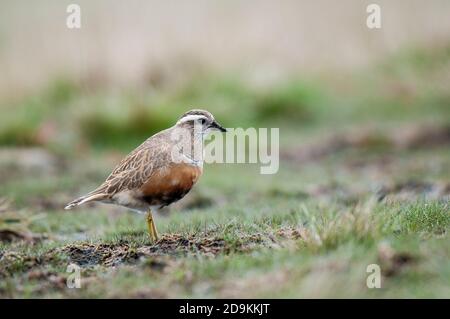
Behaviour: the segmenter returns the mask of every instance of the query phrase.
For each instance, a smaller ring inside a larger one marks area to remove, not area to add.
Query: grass
[[[444,77],[449,63],[448,48],[407,52],[399,61],[393,58],[365,75],[355,74],[345,84],[352,89],[340,89],[343,83],[329,79],[288,79],[269,88],[257,88],[231,75],[199,77],[180,87],[147,93],[126,90],[113,92],[101,88],[87,93],[69,80],[58,80],[46,90],[9,106],[4,100],[0,103],[3,110],[15,108],[0,118],[0,178],[0,297],[95,297],[187,297],[200,298],[231,297],[294,297],[433,298],[450,296],[449,236],[450,218],[449,199],[450,161],[448,127],[448,89],[432,80]],[[201,181],[187,197],[155,219],[162,237],[158,243],[149,242],[143,217],[113,206],[91,205],[67,212],[62,209],[71,199],[90,190],[103,180],[120,158],[152,133],[168,126],[190,105],[209,108],[225,126],[281,127],[280,171],[274,175],[259,175],[259,165],[217,164],[207,165]],[[70,274],[66,270],[70,262],[81,265],[82,288],[70,290],[65,283]],[[366,284],[369,264],[381,265],[382,289],[369,289]],[[47,156],[37,156],[31,146],[43,151]],[[440,67],[425,60],[438,58]]]
[[[322,170],[338,170],[347,160],[345,153],[340,158],[330,162],[308,163],[294,170],[284,165],[278,175],[270,176],[258,175],[245,165],[215,166],[207,167],[205,177],[192,196],[212,197],[210,206],[190,209],[177,208],[168,215],[157,218],[157,223],[163,239],[157,244],[151,243],[147,236],[143,217],[108,206],[98,206],[67,213],[58,208],[42,210],[43,215],[35,216],[37,209],[24,202],[18,212],[7,210],[2,214],[12,214],[22,222],[29,217],[27,231],[44,237],[31,241],[16,241],[2,244],[1,275],[0,293],[5,297],[256,297],[448,297],[448,234],[450,219],[448,199],[423,200],[420,193],[396,200],[379,200],[367,181],[363,181],[359,186],[366,189],[356,195],[345,189],[352,184],[352,171],[337,179],[323,174]],[[380,264],[383,272],[382,289],[376,291],[365,287],[366,267],[373,263]],[[82,265],[82,289],[68,289],[65,284],[68,274],[65,269],[71,261]],[[397,168],[404,173],[420,159],[424,160],[431,155],[425,152],[416,154]],[[319,186],[334,184],[329,194],[317,195],[309,189],[312,180]],[[215,192],[208,191],[209,186],[214,184]],[[289,175],[291,182],[284,182]],[[392,196],[402,191],[397,189]],[[14,229],[12,223],[7,228]]]

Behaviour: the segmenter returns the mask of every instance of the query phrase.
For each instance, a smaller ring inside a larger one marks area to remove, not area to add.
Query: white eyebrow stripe
[[[182,123],[189,121],[193,121],[201,119],[206,119],[207,121],[207,117],[203,115],[189,115],[180,119],[177,123],[177,124]]]

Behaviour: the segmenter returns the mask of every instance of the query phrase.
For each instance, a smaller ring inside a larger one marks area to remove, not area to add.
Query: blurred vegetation
[[[2,100],[0,107],[4,111],[0,121],[0,145],[44,145],[66,151],[71,147],[79,145],[128,150],[152,134],[172,125],[183,112],[191,108],[207,108],[227,127],[269,126],[296,129],[310,128],[328,123],[335,127],[368,123],[382,124],[387,122],[404,121],[417,118],[444,121],[450,118],[450,93],[448,89],[448,75],[450,71],[450,44],[432,48],[405,50],[374,67],[357,73],[345,75],[345,79],[312,77],[308,81],[297,78],[288,79],[268,87],[257,87],[245,82],[235,75],[211,75],[205,74],[194,76],[183,85],[172,89],[158,90],[152,87],[112,91],[101,87],[93,91],[88,91],[75,82],[62,78],[51,84],[42,93],[11,103]]]

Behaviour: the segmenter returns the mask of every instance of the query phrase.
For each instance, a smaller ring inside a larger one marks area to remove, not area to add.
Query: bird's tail
[[[101,200],[106,198],[106,195],[102,193],[93,193],[95,194],[90,193],[86,195],[78,198],[67,204],[64,209],[67,210],[69,210],[75,207],[85,203],[88,202]]]

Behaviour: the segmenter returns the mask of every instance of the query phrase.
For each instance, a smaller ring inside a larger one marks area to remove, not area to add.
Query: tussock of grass
[[[446,232],[450,225],[450,208],[448,202],[422,202],[400,207],[398,210],[398,217],[397,225],[400,232],[409,234],[414,233],[418,233],[427,234],[431,233],[436,234],[442,234]]]

